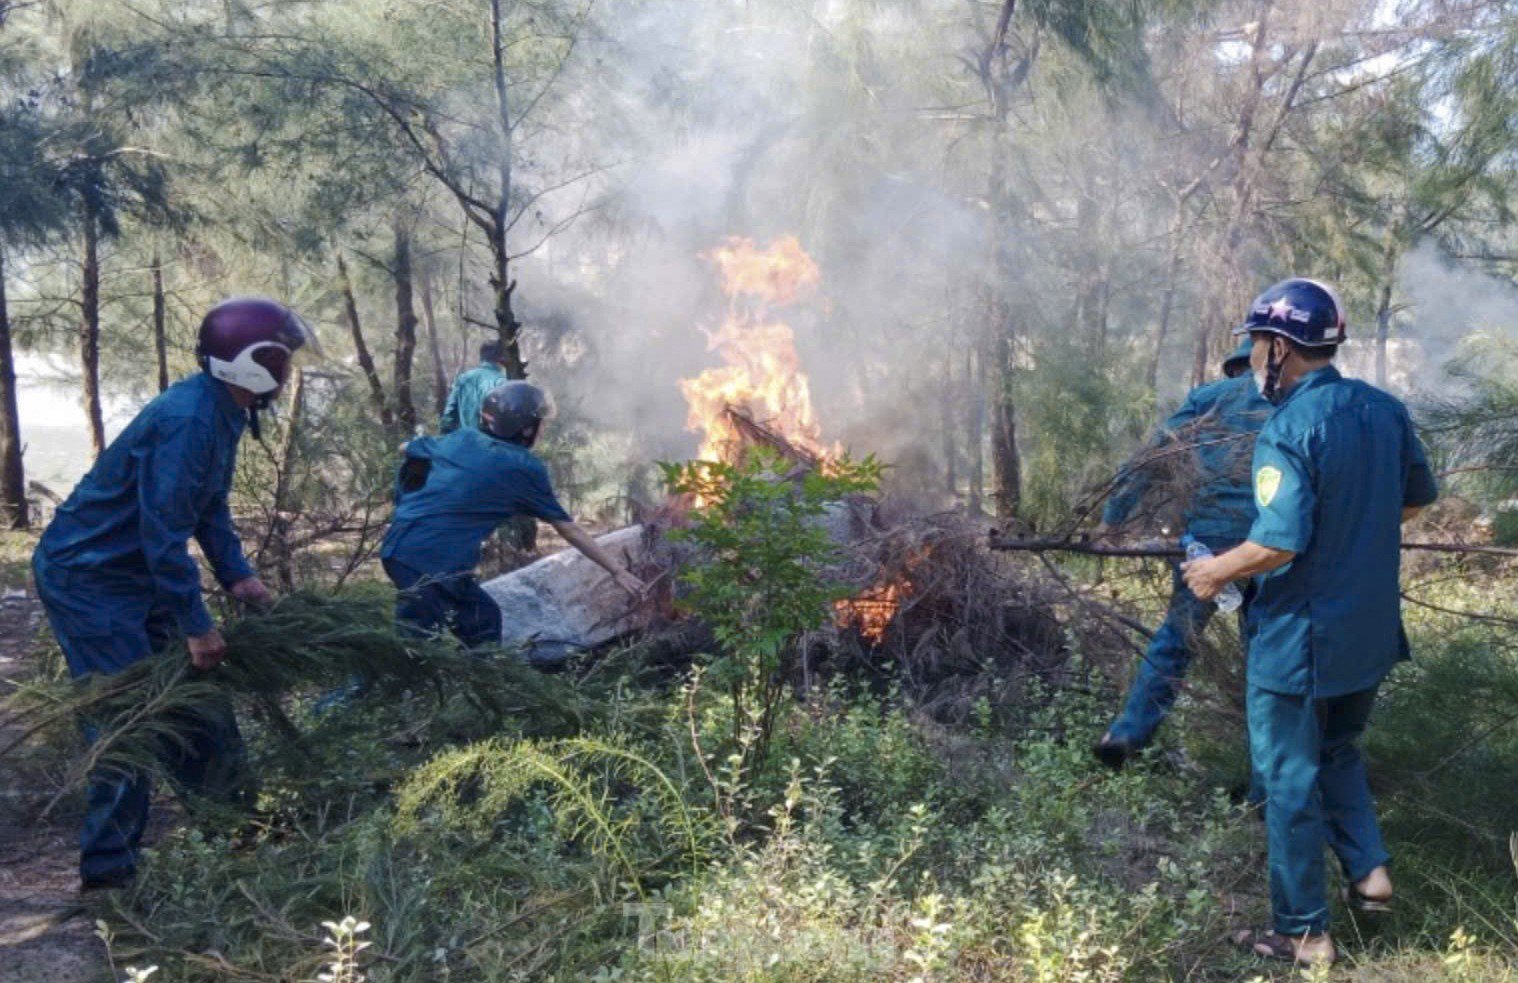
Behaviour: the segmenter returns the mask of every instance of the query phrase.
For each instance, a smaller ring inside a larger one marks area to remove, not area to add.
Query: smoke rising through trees
[[[13,8],[1,28],[7,118],[18,137],[5,165],[25,176],[6,238],[10,336],[17,347],[67,355],[90,377],[77,340],[98,319],[104,390],[140,401],[154,392],[153,340],[161,311],[171,375],[188,371],[195,319],[218,296],[254,291],[286,298],[320,327],[336,356],[318,371],[380,421],[429,423],[434,382],[472,363],[479,343],[517,330],[527,373],[555,388],[568,410],[558,440],[581,449],[572,479],[587,505],[611,507],[649,460],[694,452],[679,384],[715,363],[704,336],[723,316],[718,276],[702,255],[730,237],[797,237],[823,274],[814,298],[787,310],[826,438],[891,460],[890,481],[945,502],[1048,518],[1134,447],[1157,413],[1216,370],[1231,328],[1254,292],[1290,273],[1336,282],[1351,310],[1350,370],[1398,389],[1418,390],[1473,331],[1510,331],[1502,300],[1512,267],[1508,206],[1515,34],[1504,4],[1238,2],[1172,5],[1081,2],[744,3],[451,0],[423,7],[386,0],[340,0],[296,7],[110,2]]]

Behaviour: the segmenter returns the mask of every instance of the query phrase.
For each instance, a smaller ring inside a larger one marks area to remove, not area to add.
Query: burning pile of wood
[[[918,704],[945,718],[968,713],[978,701],[996,706],[1018,698],[1029,676],[1052,677],[1068,672],[1072,639],[1087,653],[1115,647],[1126,660],[1126,638],[1083,638],[1097,631],[1088,619],[1067,619],[1069,592],[1026,560],[992,554],[985,524],[862,498],[837,503],[824,520],[843,558],[829,576],[853,589],[852,596],[835,604],[832,623],[804,640],[796,683],[802,691],[839,672],[897,681]],[[788,466],[774,480],[791,481],[827,464],[838,452],[825,446],[790,327],[774,315],[816,289],[821,273],[793,237],[784,237],[764,247],[735,238],[707,255],[719,271],[727,307],[721,325],[705,333],[721,363],[680,384],[690,407],[690,427],[701,434],[702,459],[736,461],[755,447],[766,447]],[[618,640],[673,638],[666,654],[710,644],[709,637],[676,618],[670,601],[692,547],[672,542],[666,533],[684,520],[682,503],[669,502],[644,523],[601,537],[602,546],[656,588],[655,597],[640,605],[629,600],[594,564],[573,552],[553,555],[484,585],[505,610],[504,642],[550,658],[605,646]]]
[[[843,561],[829,574],[856,589],[854,596],[837,604],[830,623],[802,640],[794,683],[803,694],[840,675],[883,687],[896,684],[917,707],[946,722],[960,722],[982,705],[995,711],[1024,704],[1030,679],[1053,685],[1067,685],[1074,670],[1071,654],[1078,649],[1115,669],[1132,658],[1132,631],[1116,621],[1093,618],[1076,594],[1029,559],[997,554],[988,549],[986,524],[957,515],[926,515],[902,503],[858,497],[837,504],[825,520]],[[644,604],[635,604],[596,566],[573,551],[555,554],[484,585],[505,609],[504,643],[524,648],[540,661],[636,641],[662,650],[662,660],[684,660],[712,642],[706,631],[675,614],[671,602],[681,567],[692,560],[687,544],[671,542],[667,533],[682,522],[682,509],[668,506],[649,521],[602,536],[599,542],[656,588]]]

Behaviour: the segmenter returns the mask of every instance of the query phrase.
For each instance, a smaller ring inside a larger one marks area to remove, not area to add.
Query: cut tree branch
[[[1154,542],[1128,546],[1071,538],[1004,538],[994,529],[989,538],[989,548],[998,551],[1043,553],[1050,552],[1066,552],[1087,555],[1118,557],[1173,558],[1184,556],[1184,550],[1177,546]],[[1403,542],[1400,548],[1407,550],[1456,554],[1473,554],[1518,558],[1518,549],[1477,544],[1438,542]]]

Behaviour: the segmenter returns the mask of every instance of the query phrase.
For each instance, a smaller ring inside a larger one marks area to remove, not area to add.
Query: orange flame
[[[887,630],[898,614],[904,602],[916,592],[918,586],[911,578],[913,571],[930,557],[931,550],[924,546],[913,549],[896,563],[874,584],[852,598],[836,601],[833,606],[834,622],[839,629],[854,628],[868,644],[878,645],[884,640]]]
[[[703,255],[718,267],[728,304],[726,316],[718,329],[708,332],[708,349],[716,352],[724,364],[706,370],[694,379],[681,380],[680,386],[689,406],[687,428],[704,435],[699,455],[700,459],[734,461],[742,449],[742,438],[728,411],[740,411],[768,427],[795,446],[823,458],[827,456],[812,403],[809,382],[800,364],[791,327],[770,317],[771,308],[788,306],[806,295],[820,283],[820,271],[794,236],[783,236],[761,250],[752,240],[736,237]]]
[[[842,629],[855,628],[866,642],[876,646],[881,643],[890,624],[900,609],[902,602],[911,592],[912,583],[904,578],[872,586],[855,597],[834,602],[834,619],[837,626]]]
[[[794,448],[825,463],[837,453],[824,446],[812,402],[808,377],[802,370],[791,326],[771,316],[771,309],[786,307],[804,298],[821,283],[820,270],[794,236],[782,236],[761,250],[751,239],[736,237],[703,255],[717,266],[728,306],[725,318],[716,330],[707,332],[709,350],[716,352],[723,363],[679,383],[688,404],[687,428],[704,435],[698,457],[712,461],[734,461],[740,457],[746,439],[732,416],[734,410],[769,430]],[[853,598],[834,602],[834,619],[839,628],[855,628],[868,643],[878,646],[913,586],[905,575],[872,586]]]

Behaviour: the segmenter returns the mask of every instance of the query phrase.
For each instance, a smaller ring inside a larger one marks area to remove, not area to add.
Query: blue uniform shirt
[[[478,429],[480,422],[480,413],[486,396],[493,390],[508,380],[504,371],[495,363],[483,362],[480,366],[462,373],[456,378],[450,391],[441,420],[440,429],[445,434],[461,429]]]
[[[505,521],[520,514],[551,522],[571,520],[554,495],[545,465],[526,448],[492,437],[476,429],[461,429],[441,437],[420,437],[410,442],[405,449],[406,458],[430,464],[424,484],[415,490],[405,490],[398,479],[395,516],[381,546],[381,558],[400,562],[422,574],[436,575],[468,572],[478,564],[482,542]]]
[[[1329,698],[1375,687],[1408,651],[1401,623],[1399,578],[1402,508],[1431,504],[1438,495],[1434,479],[1405,407],[1394,397],[1361,381],[1345,379],[1330,365],[1304,376],[1286,395],[1261,432],[1254,455],[1254,486],[1258,515],[1247,538],[1256,544],[1297,554],[1291,563],[1258,578],[1259,591],[1250,608],[1249,683],[1273,692]]]
[[[1213,428],[1197,435],[1204,442],[1195,450],[1205,478],[1183,514],[1187,531],[1201,539],[1240,542],[1246,537],[1256,512],[1247,467],[1249,448],[1248,441],[1223,439],[1233,434],[1253,436],[1260,430],[1273,407],[1259,395],[1252,377],[1247,374],[1193,388],[1179,408],[1166,422],[1150,447],[1161,446],[1183,428],[1206,419]],[[1117,525],[1127,520],[1140,502],[1150,482],[1150,470],[1140,467],[1120,474],[1119,489],[1109,498],[1102,518],[1107,525]]]
[[[186,635],[201,635],[215,626],[201,595],[199,568],[187,549],[193,535],[224,587],[253,575],[229,513],[228,496],[235,468],[237,447],[247,415],[234,401],[226,385],[201,372],[175,384],[148,404],[107,448],[58,511],[41,538],[36,552],[42,564],[108,578],[117,584],[137,582],[154,604],[172,611]]]

